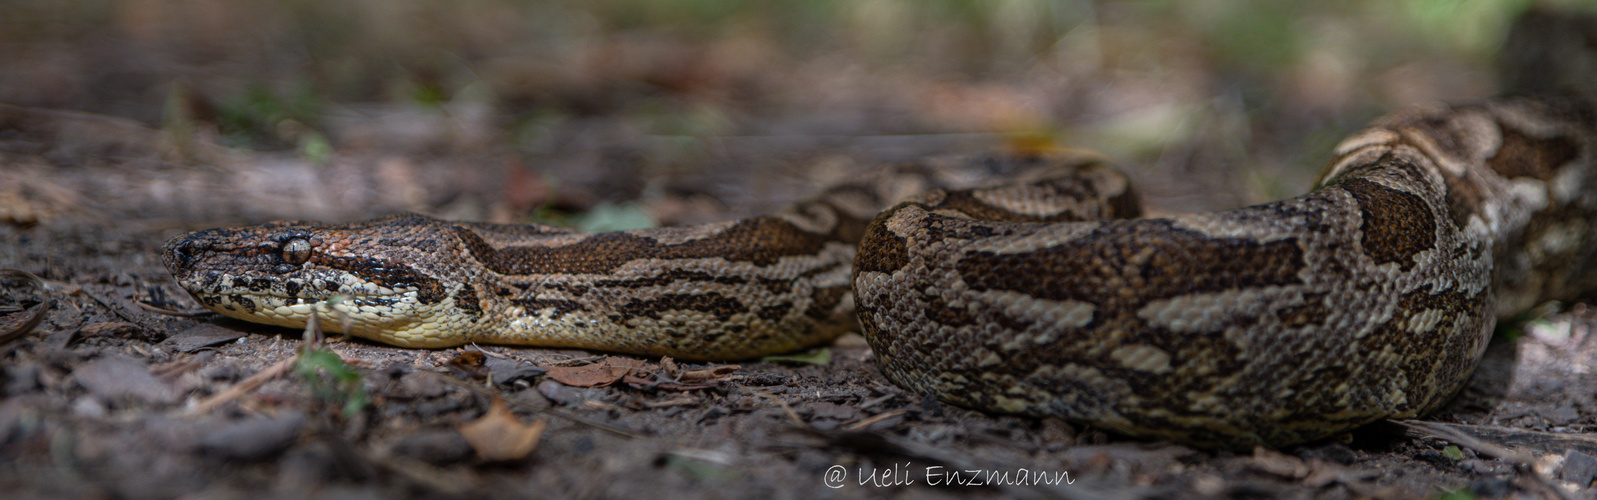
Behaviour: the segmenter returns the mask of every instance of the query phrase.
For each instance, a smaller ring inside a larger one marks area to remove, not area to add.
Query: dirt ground
[[[208,316],[183,317],[169,311],[200,311],[159,264],[162,241],[205,224],[180,219],[116,218],[118,204],[162,202],[138,197],[71,199],[96,187],[127,161],[95,165],[106,151],[158,159],[162,153],[102,142],[113,130],[146,138],[129,144],[162,144],[158,132],[103,117],[11,108],[6,164],[49,171],[16,189],[11,223],[0,226],[0,268],[25,270],[43,279],[44,288],[16,276],[5,281],[4,321],[16,325],[48,305],[37,327],[0,347],[5,375],[0,415],[0,485],[9,496],[44,498],[239,498],[272,497],[388,498],[655,497],[660,491],[707,497],[1058,497],[1069,498],[1232,497],[1415,498],[1463,491],[1480,497],[1586,495],[1597,469],[1597,406],[1593,393],[1597,315],[1579,303],[1524,326],[1515,341],[1500,342],[1462,401],[1432,421],[1483,425],[1463,428],[1488,446],[1389,425],[1290,450],[1235,454],[1199,451],[1172,444],[1140,443],[1052,420],[982,414],[921,398],[895,387],[875,369],[870,351],[856,334],[792,360],[680,366],[676,372],[712,369],[705,380],[687,383],[667,374],[659,359],[642,359],[623,379],[599,388],[588,372],[556,377],[556,372],[626,363],[629,358],[587,352],[486,346],[439,350],[400,349],[334,337],[325,344],[337,360],[294,361],[304,344],[302,332]],[[273,160],[233,151],[242,157],[217,174],[241,179],[238,169],[273,168]],[[52,213],[52,202],[100,205],[97,218]],[[23,206],[49,221],[24,225]],[[519,434],[538,441],[530,452],[514,445]],[[352,170],[384,162],[346,157]],[[154,180],[171,173],[168,165],[143,172]],[[475,444],[464,436],[484,431],[495,437]],[[179,170],[185,179],[209,175]],[[496,399],[509,411],[491,412]]]
[[[0,495],[7,498],[1597,498],[1597,312],[1585,304],[1551,304],[1503,330],[1469,388],[1448,409],[1421,422],[1383,422],[1319,443],[1284,450],[1214,452],[1146,442],[1054,420],[977,413],[908,393],[886,381],[858,334],[827,347],[766,360],[689,364],[573,351],[483,345],[443,350],[406,350],[335,336],[309,350],[302,332],[198,314],[201,310],[160,265],[163,241],[191,230],[292,218],[342,221],[412,210],[460,220],[554,220],[589,228],[613,227],[641,217],[672,225],[740,217],[782,205],[881,162],[999,147],[1095,147],[1123,163],[1158,213],[1211,210],[1284,197],[1303,191],[1334,141],[1394,105],[1436,99],[1467,100],[1494,93],[1478,53],[1422,54],[1381,37],[1352,36],[1364,24],[1321,12],[1304,29],[1308,56],[1261,71],[1269,46],[1247,45],[1227,55],[1227,38],[1113,3],[1077,2],[1096,9],[1093,23],[1068,32],[978,40],[977,48],[861,38],[824,49],[782,48],[780,37],[750,28],[701,39],[605,26],[593,40],[541,39],[528,50],[503,32],[459,37],[470,45],[432,67],[368,31],[350,37],[405,71],[351,70],[346,55],[308,42],[294,50],[193,42],[251,32],[256,40],[300,25],[229,2],[199,3],[216,10],[161,10],[148,1],[107,15],[116,28],[107,33],[65,23],[0,22]],[[313,112],[298,111],[281,81],[265,80],[268,91],[249,90],[260,74],[299,70],[329,95]],[[505,10],[409,17],[436,32],[494,25]],[[72,16],[75,10],[0,6],[0,18]],[[572,26],[631,18],[616,12],[560,12]],[[956,40],[961,32],[943,24],[926,29]],[[439,68],[466,66],[477,81]]]

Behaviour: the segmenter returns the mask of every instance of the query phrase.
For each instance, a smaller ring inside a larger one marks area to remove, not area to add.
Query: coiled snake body
[[[1298,198],[1218,213],[1123,221],[1139,212],[1129,184],[1112,170],[1084,157],[992,158],[899,166],[767,216],[703,226],[584,235],[550,227],[458,223],[407,215],[344,225],[295,222],[190,233],[167,242],[165,265],[203,305],[222,314],[264,323],[303,327],[312,311],[334,309],[329,328],[401,346],[441,347],[473,342],[565,346],[694,359],[743,359],[822,343],[853,327],[855,313],[886,377],[907,388],[975,409],[1064,417],[1133,435],[1214,447],[1280,446],[1321,438],[1384,417],[1410,417],[1436,408],[1463,385],[1479,360],[1497,317],[1597,287],[1597,167],[1593,166],[1597,116],[1588,103],[1556,99],[1503,99],[1475,105],[1408,109],[1389,116],[1343,142],[1313,191]],[[875,211],[905,194],[955,184],[966,175],[1021,169],[1007,185],[927,192],[875,216]]]

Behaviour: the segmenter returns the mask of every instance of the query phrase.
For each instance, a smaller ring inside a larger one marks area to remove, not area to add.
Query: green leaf
[[[831,355],[829,349],[825,348],[821,348],[805,353],[767,356],[760,359],[761,361],[786,364],[811,365],[826,365],[830,363],[831,359]]]
[[[677,471],[694,480],[716,482],[722,481],[736,476],[736,472],[724,466],[709,462],[675,455],[666,455],[665,460],[666,466]]]
[[[590,233],[652,228],[658,225],[642,206],[632,202],[612,203],[605,202],[597,205],[587,212],[574,218],[574,222],[577,228]]]
[[[318,132],[310,131],[301,135],[299,142],[299,151],[302,156],[317,163],[325,163],[333,155],[333,148],[331,144],[325,136]]]
[[[294,369],[296,375],[309,386],[314,396],[326,402],[342,405],[342,414],[347,418],[353,417],[362,411],[369,401],[369,396],[365,393],[360,372],[344,363],[335,352],[325,349],[310,349],[302,352]]]
[[[1447,457],[1454,460],[1462,460],[1464,456],[1460,448],[1455,445],[1449,445],[1442,450],[1442,454]]]
[[[1450,491],[1444,493],[1436,497],[1436,500],[1474,500],[1476,497],[1470,489],[1466,488],[1462,488],[1462,489]]]

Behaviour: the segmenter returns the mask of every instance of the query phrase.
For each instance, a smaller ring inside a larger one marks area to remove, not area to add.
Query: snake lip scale
[[[1092,156],[998,155],[942,158],[887,168],[772,214],[707,225],[584,235],[548,226],[465,223],[405,215],[339,225],[293,222],[195,232],[168,241],[162,258],[178,282],[206,307],[229,317],[299,327],[315,312],[343,318],[327,328],[400,346],[445,347],[474,342],[573,347],[691,359],[741,359],[819,344],[860,327],[887,378],[908,389],[982,410],[1059,417],[1143,438],[1172,440],[1207,448],[1279,447],[1327,437],[1381,418],[1410,418],[1438,408],[1465,383],[1479,361],[1496,320],[1546,300],[1563,300],[1597,288],[1597,113],[1589,102],[1562,98],[1503,98],[1470,105],[1414,107],[1383,117],[1339,145],[1312,192],[1295,198],[1222,212],[1141,219],[1136,194],[1125,177]]]

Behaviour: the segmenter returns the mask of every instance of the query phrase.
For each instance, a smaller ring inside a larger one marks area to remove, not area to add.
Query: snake
[[[1340,143],[1310,192],[1297,197],[1233,210],[1144,218],[1138,193],[1126,176],[1095,155],[1080,153],[998,153],[934,158],[887,167],[767,215],[709,224],[587,234],[551,226],[455,222],[408,214],[344,224],[293,221],[199,231],[174,237],[163,248],[164,265],[199,304],[224,316],[299,328],[319,314],[329,330],[403,347],[434,348],[483,343],[568,347],[697,360],[745,359],[823,344],[848,331],[861,330],[883,375],[898,386],[957,405],[993,412],[1055,417],[1139,438],[1221,449],[1286,446],[1323,439],[1383,418],[1411,418],[1434,411],[1460,390],[1478,365],[1497,322],[1548,300],[1569,300],[1597,287],[1597,107],[1575,98],[1507,97],[1460,105],[1422,105],[1391,112]]]

